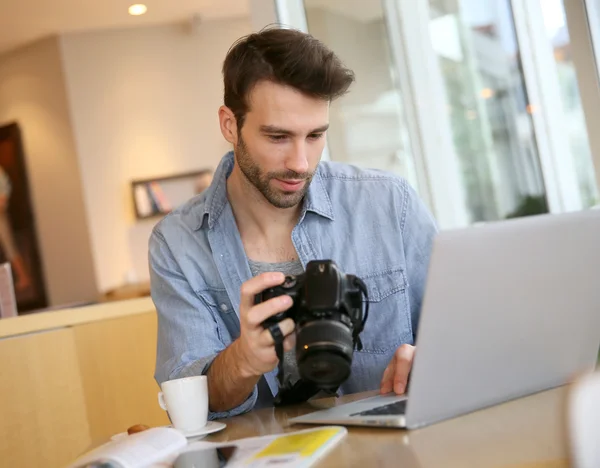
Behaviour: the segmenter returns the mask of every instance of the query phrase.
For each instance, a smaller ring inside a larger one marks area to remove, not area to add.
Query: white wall
[[[155,221],[135,221],[130,191],[130,180],[165,175],[215,166],[229,147],[219,132],[217,111],[222,102],[221,66],[228,49],[236,39],[251,32],[250,18],[231,20],[205,21],[195,34],[186,33],[179,25],[73,34],[62,36],[65,72],[84,189],[84,194],[99,289],[103,291],[123,284],[129,274],[139,281],[148,279],[147,256],[147,240]]]
[[[97,291],[77,158],[75,151],[62,69],[59,43],[56,38],[49,38],[0,56],[0,126],[15,121],[21,128],[33,207],[49,302],[53,305],[96,299]]]

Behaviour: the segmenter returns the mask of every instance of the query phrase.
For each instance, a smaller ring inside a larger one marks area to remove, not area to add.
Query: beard
[[[314,172],[308,172],[300,173],[290,170],[278,172],[265,172],[255,163],[246,146],[240,134],[235,151],[235,157],[241,171],[245,177],[262,195],[272,206],[279,208],[291,208],[298,205],[304,198],[314,174]],[[289,192],[271,187],[270,181],[274,179],[285,180],[305,180],[304,188],[296,191]]]

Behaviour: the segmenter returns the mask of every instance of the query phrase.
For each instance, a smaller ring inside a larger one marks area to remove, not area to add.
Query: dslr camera
[[[332,260],[320,260],[307,263],[305,274],[294,276],[287,276],[283,284],[265,290],[256,297],[256,304],[281,295],[289,295],[293,300],[293,304],[288,310],[271,317],[263,322],[263,327],[270,329],[275,341],[279,362],[279,383],[284,386],[282,335],[274,332],[272,326],[289,317],[293,319],[296,325],[296,359],[301,379],[307,381],[319,390],[334,391],[350,376],[354,348],[362,349],[359,335],[363,330],[368,314],[368,301],[363,301],[363,296],[368,299],[366,285],[356,276],[343,274]]]

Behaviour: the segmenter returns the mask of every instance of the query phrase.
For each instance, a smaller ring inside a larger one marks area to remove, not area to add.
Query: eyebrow
[[[262,125],[259,130],[263,133],[273,134],[294,136],[295,132],[279,127],[271,125]],[[309,134],[318,133],[323,133],[329,128],[329,124],[326,124],[310,131]]]

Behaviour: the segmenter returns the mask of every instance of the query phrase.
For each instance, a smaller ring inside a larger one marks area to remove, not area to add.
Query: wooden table
[[[492,407],[413,431],[382,428],[349,428],[349,434],[316,466],[321,467],[391,467],[408,468],[451,467],[556,468],[569,467],[565,427],[564,406],[568,388],[562,387]],[[330,398],[292,407],[260,410],[226,420],[227,428],[221,432],[207,437],[206,441],[230,441],[242,438],[286,432],[308,428],[313,426],[288,424],[288,419],[317,409],[329,407],[361,397],[371,396],[373,392],[336,399]]]

